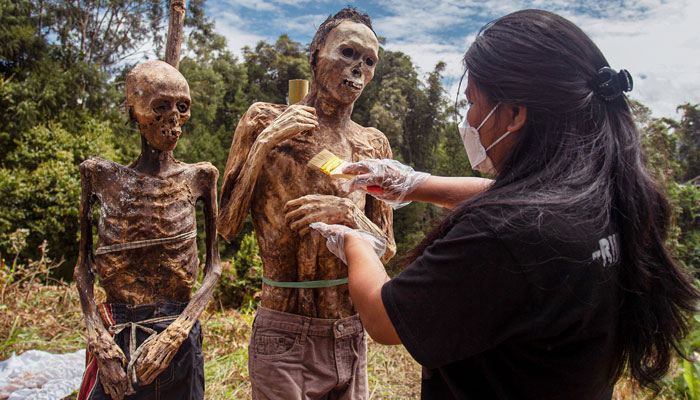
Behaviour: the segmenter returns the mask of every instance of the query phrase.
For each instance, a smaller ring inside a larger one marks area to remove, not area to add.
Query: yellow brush
[[[344,167],[349,164],[349,163],[336,156],[331,152],[324,149],[310,160],[308,163],[309,166],[320,169],[323,172],[333,178],[340,178],[351,179],[356,176],[353,174],[346,174],[342,172]],[[383,193],[383,190],[378,186],[371,185],[366,187],[369,192],[379,193]]]

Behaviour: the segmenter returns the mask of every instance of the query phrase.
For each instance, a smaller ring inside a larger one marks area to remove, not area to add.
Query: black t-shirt
[[[436,240],[415,262],[381,288],[383,303],[400,339],[409,352],[423,367],[422,399],[599,399],[612,388],[610,380],[615,364],[616,330],[620,297],[616,279],[619,263],[619,236],[611,227],[594,227],[588,222],[572,223],[552,215],[541,215],[535,218],[512,222],[520,228],[493,229],[482,218],[472,214],[464,216],[443,238]],[[524,234],[514,234],[524,226],[530,226]]]

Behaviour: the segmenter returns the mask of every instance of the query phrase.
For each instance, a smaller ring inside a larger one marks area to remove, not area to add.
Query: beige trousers
[[[341,319],[322,319],[306,317],[259,307],[255,319],[249,345],[249,370],[254,400],[313,400],[333,400],[337,399],[362,400],[369,398],[366,355],[367,351],[366,335],[358,315]]]

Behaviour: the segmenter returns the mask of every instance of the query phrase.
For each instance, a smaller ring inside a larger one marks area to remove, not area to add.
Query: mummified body
[[[266,281],[263,285],[262,300],[253,325],[248,355],[248,362],[253,398],[260,400],[285,398],[306,399],[366,399],[369,395],[366,368],[366,339],[362,325],[349,296],[348,285],[337,281],[348,277],[347,266],[326,249],[325,239],[307,225],[316,221],[345,224],[387,238],[386,262],[395,252],[392,229],[392,209],[381,202],[358,192],[347,195],[341,187],[342,183],[307,165],[309,160],[325,148],[349,162],[369,158],[391,158],[391,151],[386,137],[375,129],[359,126],[350,119],[354,103],[372,77],[377,60],[378,45],[367,16],[346,8],[323,23],[311,45],[311,62],[313,77],[309,93],[300,103],[291,106],[257,103],[250,107],[237,126],[229,154],[222,191],[219,231],[229,241],[238,233],[249,209],[257,235]],[[333,285],[321,288],[318,281],[322,281]],[[299,282],[303,282],[313,287],[299,287]],[[298,287],[286,288],[282,284],[290,284]]]
[[[97,158],[90,158],[80,165],[82,185],[80,256],[74,272],[87,325],[88,351],[94,358],[99,370],[99,379],[106,394],[116,400],[153,382],[169,365],[192,329],[211,295],[220,270],[216,233],[216,186],[218,171],[210,163],[186,164],[175,160],[172,155],[183,126],[189,117],[190,99],[187,82],[177,70],[164,62],[152,61],[135,67],[126,79],[127,103],[131,119],[138,124],[141,133],[142,153],[134,163],[128,166]],[[126,305],[125,313],[138,314],[133,307],[153,305],[156,315],[162,315],[162,311],[154,305],[181,301],[183,306],[170,306],[179,310],[164,330],[153,337],[127,360],[124,351],[113,339],[115,318],[109,310]],[[200,200],[204,203],[207,254],[203,284],[190,301],[199,263],[196,242],[195,203]],[[93,294],[94,276],[96,272],[106,293],[109,309],[96,305]],[[96,200],[100,205],[96,252],[92,248],[92,209]]]
[[[312,47],[311,63],[314,75],[309,94],[298,105],[286,106],[262,103],[253,104],[238,124],[230,151],[224,178],[218,231],[230,241],[238,233],[250,208],[260,248],[265,277],[273,281],[296,281],[329,280],[347,277],[347,267],[326,248],[318,233],[307,228],[309,223],[320,220],[319,215],[326,215],[323,219],[363,229],[387,238],[388,244],[384,262],[395,254],[391,207],[358,191],[347,196],[341,187],[342,180],[332,179],[306,164],[315,155],[325,148],[349,162],[369,158],[391,158],[391,151],[386,137],[376,129],[359,126],[350,119],[354,103],[367,83],[372,79],[377,58],[378,43],[371,30],[359,23],[344,21],[331,30],[323,43]],[[291,289],[263,285],[262,307],[317,318],[342,318],[355,314],[346,285],[314,289]]]

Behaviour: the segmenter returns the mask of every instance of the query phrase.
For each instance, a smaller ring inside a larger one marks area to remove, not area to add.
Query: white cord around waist
[[[130,328],[130,333],[128,353],[129,361],[126,371],[128,378],[128,384],[127,395],[135,393],[133,385],[138,383],[138,380],[135,368],[135,362],[145,347],[159,332],[143,325],[148,325],[165,322],[171,322],[177,319],[178,316],[164,316],[140,321],[128,322],[112,325],[108,327],[109,331],[114,335],[119,333],[126,328]],[[138,328],[149,334],[145,341],[136,348],[136,332]]]
[[[164,238],[141,240],[98,247],[94,254],[99,255],[107,253],[146,247],[160,244],[171,243],[191,239],[196,237],[197,232],[196,229],[191,231],[169,237]]]

